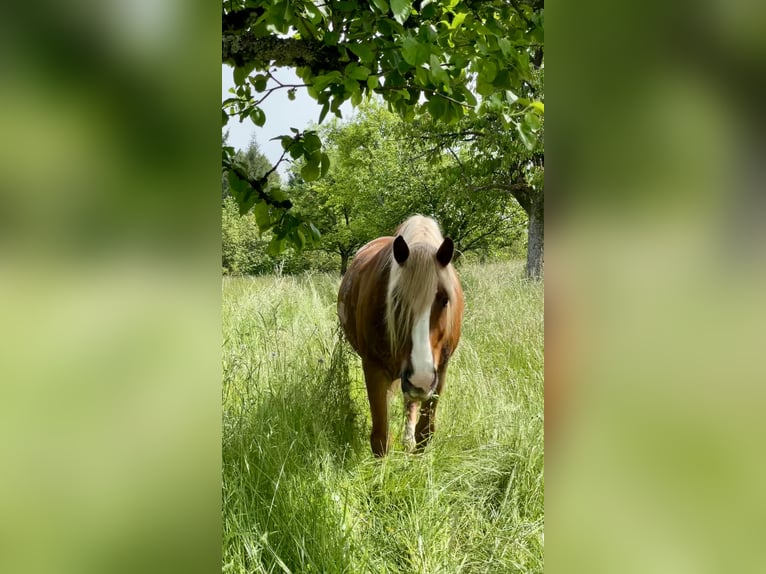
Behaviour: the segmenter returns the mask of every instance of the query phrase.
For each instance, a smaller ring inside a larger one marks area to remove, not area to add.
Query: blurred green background
[[[220,567],[220,132],[219,58],[220,18],[217,6],[199,2],[14,2],[0,9],[0,320],[3,332],[0,353],[0,572],[210,572]]]
[[[763,361],[765,294],[764,251],[765,116],[766,6],[752,1],[707,2],[548,3],[547,155],[549,168],[547,204],[546,351],[546,572],[761,572],[766,554],[759,540],[766,508],[763,490],[766,467],[762,455],[766,369]]]
[[[0,394],[0,568],[3,572],[210,571],[220,567],[220,175],[219,14],[217,4],[168,2],[12,3],[0,14],[0,318]],[[547,154],[548,158],[546,445],[548,457],[547,570],[567,572],[758,572],[766,559],[759,535],[765,514],[763,444],[764,193],[764,88],[766,7],[753,1],[607,3],[588,0],[548,4]]]

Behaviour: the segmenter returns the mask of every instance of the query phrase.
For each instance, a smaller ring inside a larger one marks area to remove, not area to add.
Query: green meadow
[[[222,455],[223,571],[235,573],[377,573],[542,572],[544,540],[543,352],[543,284],[525,281],[523,262],[468,264],[458,268],[466,296],[463,336],[450,364],[445,392],[441,396],[435,436],[422,454],[406,454],[402,445],[403,412],[401,393],[391,392],[390,428],[394,443],[388,456],[377,461],[369,448],[370,419],[360,361],[340,334],[335,309],[339,276],[327,274],[223,278],[223,442]]]

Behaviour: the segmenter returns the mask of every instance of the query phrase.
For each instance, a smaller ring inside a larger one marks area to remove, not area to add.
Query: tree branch
[[[508,193],[513,196],[524,210],[529,215],[533,207],[533,195],[535,191],[530,185],[521,179],[517,179],[508,183],[494,182],[481,186],[473,186],[471,191],[476,192],[494,190],[502,191]]]
[[[268,182],[268,177],[275,172],[280,163],[282,162],[288,150],[284,150],[280,158],[273,167],[259,178],[251,178],[242,167],[227,159],[223,159],[223,166],[226,170],[234,172],[240,179],[245,181],[257,193],[261,200],[272,206],[283,209],[288,209],[292,208],[292,203],[289,199],[285,200],[276,200],[269,195],[266,191],[266,186]]]
[[[224,32],[222,38],[222,62],[237,67],[252,65],[259,69],[265,70],[272,66],[283,67],[309,67],[314,75],[327,71],[336,70],[340,71],[344,69],[346,62],[341,62],[341,54],[336,48],[327,46],[321,42],[311,39],[284,38],[273,36],[261,37],[249,30],[245,30],[237,33]]]

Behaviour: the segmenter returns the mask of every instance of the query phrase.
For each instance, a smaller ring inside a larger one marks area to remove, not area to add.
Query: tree
[[[530,279],[540,279],[543,275],[544,247],[544,120],[532,114],[518,125],[515,131],[506,129],[499,117],[508,111],[502,105],[494,110],[490,107],[483,119],[473,121],[472,129],[479,135],[470,142],[472,169],[482,177],[483,183],[475,189],[495,189],[512,196],[528,215],[528,240],[526,274]],[[542,67],[535,75],[534,80],[524,88],[527,94],[541,103],[543,98],[544,71]]]
[[[374,104],[362,106],[354,119],[346,123],[332,122],[321,129],[321,134],[327,145],[327,152],[331,158],[331,167],[326,177],[309,183],[301,177],[303,163],[298,163],[294,170],[290,191],[296,202],[296,211],[309,218],[318,226],[321,236],[318,248],[340,256],[340,274],[345,273],[351,255],[360,247],[377,236],[389,234],[402,219],[407,209],[399,199],[413,183],[407,162],[402,159],[400,145],[401,122],[398,117],[379,106]]]
[[[224,177],[222,183],[222,266],[230,273],[256,273],[271,269],[271,264],[266,253],[266,242],[261,238],[257,224],[252,213],[242,217],[237,216],[236,202],[232,196],[228,178]],[[246,150],[237,152],[235,156],[244,173],[253,178],[260,178],[270,170],[271,164],[260,149],[256,139],[252,138]],[[273,172],[267,176],[267,190],[280,185],[279,173]],[[224,135],[224,145],[228,136]]]
[[[423,113],[443,123],[454,123],[476,111],[478,103],[474,90],[482,99],[499,102],[515,113],[497,116],[508,128],[538,120],[543,108],[518,95],[542,59],[544,18],[543,0],[439,0],[414,2],[407,0],[346,0],[334,4],[309,0],[228,0],[223,3],[222,61],[233,66],[236,91],[224,104],[223,120],[224,126],[232,114],[262,126],[267,119],[260,105],[274,90],[303,88],[323,106],[320,121],[331,111],[340,117],[340,104],[349,100],[356,106],[371,94],[376,94],[408,121]],[[274,229],[277,240],[303,244],[312,230],[288,212],[293,203],[279,190],[267,191],[265,178],[250,178],[239,169],[231,148],[223,147],[223,162],[242,213],[262,204],[259,226]],[[303,160],[301,175],[305,181],[314,181],[328,172],[330,161],[315,130],[295,131],[282,139],[284,156]],[[303,84],[282,85],[269,74],[273,66],[293,67]]]
[[[514,112],[501,98],[489,97],[480,106],[481,114],[466,117],[455,127],[429,121],[417,122],[410,126],[410,135],[431,143],[433,151],[438,154],[447,151],[455,157],[457,171],[474,200],[478,201],[488,193],[499,193],[512,197],[527,214],[528,243],[526,273],[529,278],[538,279],[543,276],[544,232],[544,120],[527,110]],[[544,69],[542,63],[520,94],[532,107],[543,109]],[[521,113],[525,117],[512,128],[505,116]]]
[[[393,233],[395,227],[408,216],[416,212],[436,217],[443,229],[455,242],[458,252],[482,251],[519,242],[522,231],[519,224],[526,219],[518,206],[504,193],[491,192],[475,193],[458,168],[457,156],[444,152],[436,154],[430,153],[422,138],[412,137],[402,120],[376,103],[362,105],[354,119],[345,123],[332,122],[320,130],[332,162],[327,176],[315,182],[305,182],[300,175],[300,165],[295,166],[290,184],[290,193],[295,201],[295,209],[317,225],[321,233],[319,248],[340,256],[342,274],[354,251],[373,238]]]
[[[280,179],[279,174],[275,171],[270,171],[271,165],[267,157],[262,153],[254,135],[250,141],[247,149],[243,151],[237,151],[234,156],[238,164],[244,168],[244,172],[249,178],[258,179],[269,173],[266,177],[266,190],[280,187]],[[228,177],[222,178],[222,199],[231,196],[230,187]],[[228,142],[228,132],[225,132],[223,140],[225,147]]]

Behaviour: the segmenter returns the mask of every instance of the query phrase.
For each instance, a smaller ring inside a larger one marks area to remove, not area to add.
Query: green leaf
[[[255,206],[254,211],[255,219],[259,229],[262,232],[266,230],[271,224],[269,205],[264,201],[259,201]]]
[[[340,109],[341,106],[346,99],[347,98],[341,95],[336,95],[338,96],[333,97],[331,105],[331,110],[338,118],[342,118],[342,113]],[[358,83],[357,85],[355,81],[354,83],[358,88]]]
[[[261,127],[265,124],[266,118],[265,114],[261,108],[256,107],[251,110],[250,115],[251,120],[253,121],[255,125]]]
[[[391,0],[390,6],[395,20],[400,24],[403,24],[409,18],[412,7],[412,0]]]
[[[312,87],[318,92],[320,92],[329,85],[336,82],[340,82],[342,78],[342,74],[338,71],[334,71],[327,74],[317,76],[312,79],[311,82]]]
[[[240,67],[235,67],[233,73],[234,82],[238,86],[243,84],[249,75],[255,68],[255,63],[250,63]]]
[[[239,212],[240,216],[246,215],[256,201],[256,195],[251,192],[238,200],[239,206]]]
[[[527,112],[524,116],[524,120],[526,124],[530,131],[534,133],[538,131],[541,125],[540,120],[536,114],[532,112]]]
[[[532,150],[535,146],[535,142],[531,134],[527,133],[525,127],[525,123],[518,123],[516,127],[519,134],[523,143],[528,150]]]
[[[389,9],[388,1],[384,0],[372,0],[372,2],[379,11],[383,14],[387,14]]]
[[[320,174],[320,168],[319,163],[307,162],[301,170],[301,174],[303,178],[306,182],[314,181],[319,178]]]
[[[325,118],[329,110],[329,102],[325,102],[321,110],[320,115],[318,120],[318,124],[321,124],[322,122]],[[369,84],[369,80],[368,78],[368,82]]]
[[[230,188],[235,195],[240,195],[244,193],[248,184],[237,175],[234,170],[229,170],[227,175],[230,187]]]
[[[276,236],[271,239],[268,248],[268,254],[273,257],[279,255],[283,251],[285,243],[284,239],[281,239]]]
[[[408,37],[404,39],[401,52],[403,57],[406,62],[413,66],[419,66],[427,62],[428,62],[430,54],[430,46],[427,44],[419,42],[415,37]]]
[[[452,22],[449,26],[450,29],[455,30],[462,24],[465,19],[467,15],[466,13],[460,13],[456,14]]]
[[[226,125],[228,123],[229,117],[225,110],[222,110],[222,127]]]
[[[306,244],[306,238],[301,229],[299,228],[296,230],[296,234],[298,239],[298,248],[299,250],[303,250],[305,248]]]
[[[430,57],[430,72],[432,80],[436,85],[449,84],[449,77],[446,71],[441,67],[441,63],[436,55],[432,54]]]
[[[360,44],[348,44],[347,48],[356,55],[364,62],[372,62],[374,59],[374,54],[369,44],[365,43]]]
[[[289,136],[282,136],[278,138],[280,139],[283,150],[287,151],[293,143],[294,141],[293,137]]]
[[[325,31],[323,36],[323,40],[326,45],[330,46],[337,45],[340,35],[340,31]]]
[[[464,95],[466,103],[470,106],[477,106],[477,100],[471,90],[465,87],[462,87],[461,92]]]
[[[430,82],[430,74],[427,69],[422,67],[418,67],[415,71],[415,77],[418,85],[427,86]]]
[[[512,46],[510,40],[506,38],[498,38],[498,45],[502,53],[505,58],[510,58]]]
[[[321,156],[320,167],[321,165],[321,177],[324,177],[327,173],[330,167],[330,159],[327,153],[322,153]]]
[[[317,228],[313,223],[309,223],[309,226],[312,238],[316,241],[317,241],[321,238],[321,234]]]
[[[277,201],[284,201],[288,199],[287,195],[282,189],[278,188],[274,188],[268,193],[272,200]]]
[[[368,90],[372,91],[373,90],[377,88],[379,84],[379,79],[377,76],[371,75],[367,77],[367,82]]]
[[[485,97],[490,95],[494,93],[495,89],[491,83],[487,83],[483,81],[479,78],[476,83],[476,90],[480,95]]]
[[[307,153],[310,154],[317,150],[321,149],[321,141],[318,135],[312,132],[309,132],[304,135],[303,146]]]
[[[346,66],[345,70],[345,74],[347,78],[351,78],[357,80],[366,80],[370,73],[370,69],[364,66],[360,66],[355,62],[351,62]]]
[[[496,89],[501,90],[507,90],[512,88],[514,84],[510,71],[506,69],[499,70],[494,79],[491,83]]]
[[[530,103],[530,106],[534,108],[540,112],[540,113],[544,114],[544,105],[542,102],[538,101],[534,101]]]
[[[268,79],[266,75],[262,74],[258,74],[251,79],[253,86],[258,92],[262,92],[266,90]]]
[[[496,63],[492,60],[486,60],[480,63],[479,76],[483,82],[490,83],[494,80],[496,76],[498,71],[498,67]]]
[[[432,117],[436,119],[440,119],[444,117],[447,111],[447,100],[435,94],[428,102],[428,110]]]
[[[304,154],[304,146],[302,142],[293,140],[288,152],[293,159],[297,159]]]
[[[345,88],[347,97],[349,97],[356,93],[360,92],[359,83],[355,80],[351,78],[346,78],[343,83]]]

